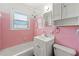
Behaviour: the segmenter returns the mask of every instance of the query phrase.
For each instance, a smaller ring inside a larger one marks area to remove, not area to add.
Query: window
[[[21,14],[23,13],[15,12],[13,14],[13,21],[11,22],[12,24],[12,28],[15,30],[24,30],[29,28],[29,20],[27,19],[27,15]]]

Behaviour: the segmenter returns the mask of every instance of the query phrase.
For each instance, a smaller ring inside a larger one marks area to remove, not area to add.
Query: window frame
[[[29,30],[30,28],[30,20],[27,14],[26,13],[26,12],[19,10],[12,9],[10,15],[10,29],[13,30]],[[14,28],[14,13],[17,13],[22,15],[26,15],[27,16],[28,26],[27,28]]]

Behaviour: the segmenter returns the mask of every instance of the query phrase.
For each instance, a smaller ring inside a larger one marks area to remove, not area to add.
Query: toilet
[[[74,49],[63,46],[58,44],[54,44],[53,48],[54,46],[54,52],[55,56],[75,56],[76,55],[76,51]]]

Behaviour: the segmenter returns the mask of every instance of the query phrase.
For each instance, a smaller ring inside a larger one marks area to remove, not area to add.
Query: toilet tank
[[[76,55],[76,51],[74,49],[63,46],[58,44],[54,44],[54,52],[55,56],[72,56]]]

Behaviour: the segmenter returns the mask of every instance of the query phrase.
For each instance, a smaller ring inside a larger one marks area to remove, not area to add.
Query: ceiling
[[[33,8],[41,10],[40,9],[42,8],[46,5],[50,3],[27,3],[25,4]]]
[[[35,11],[34,14],[35,12],[39,14],[44,12],[44,7],[47,5],[52,5],[52,3],[26,3],[24,4],[31,8]]]

